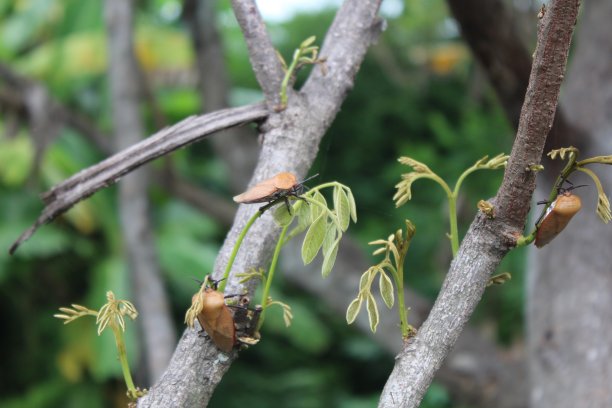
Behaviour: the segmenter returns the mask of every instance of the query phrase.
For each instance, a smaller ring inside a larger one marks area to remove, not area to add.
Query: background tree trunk
[[[601,223],[595,213],[597,194],[595,187],[590,179],[571,177],[576,184],[586,183],[590,186],[576,191],[582,198],[583,208],[563,234],[541,250],[533,249],[528,270],[528,341],[531,387],[530,404],[535,407],[612,407],[612,250],[612,228]],[[566,88],[562,106],[567,117],[573,126],[583,131],[584,138],[578,141],[582,158],[612,153],[612,69],[612,39],[609,28],[609,18],[612,13],[612,3],[605,0],[584,1],[584,8],[579,24],[573,61],[568,71]],[[612,174],[606,165],[591,168],[598,173],[608,194],[612,189]],[[539,197],[545,197],[549,185],[541,185]]]
[[[125,254],[128,261],[135,304],[140,314],[139,324],[143,354],[141,358],[147,383],[157,380],[163,372],[169,361],[176,342],[175,330],[170,316],[169,303],[157,259],[152,230],[149,219],[148,187],[149,183],[149,169],[142,168],[125,177],[119,185],[119,208]],[[122,150],[140,141],[146,135],[140,114],[140,97],[138,69],[133,50],[133,2],[121,0],[106,0],[105,16],[108,34],[109,68],[115,137],[117,150]]]

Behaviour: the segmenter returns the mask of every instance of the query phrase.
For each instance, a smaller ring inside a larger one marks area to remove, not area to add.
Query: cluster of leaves
[[[64,321],[64,325],[70,323],[81,317],[88,316],[96,316],[97,332],[99,336],[109,326],[113,333],[121,366],[126,384],[128,397],[134,400],[146,394],[146,390],[141,390],[135,387],[131,376],[123,334],[126,328],[124,315],[134,320],[139,315],[132,303],[126,300],[116,299],[112,290],[106,293],[107,302],[101,307],[99,311],[92,310],[77,304],[73,304],[72,308],[60,307],[61,314],[56,314],[53,316]]]
[[[417,230],[412,222],[406,220],[406,233],[399,229],[385,240],[381,239],[368,243],[372,245],[381,245],[372,253],[375,255],[384,254],[384,259],[364,272],[361,277],[358,296],[349,304],[346,315],[346,319],[349,324],[354,322],[365,300],[371,330],[375,333],[379,320],[379,314],[377,305],[372,292],[372,284],[378,274],[379,277],[379,288],[381,296],[385,304],[390,310],[393,306],[395,299],[391,277],[395,283],[395,287],[399,301],[398,309],[399,313],[402,337],[407,339],[415,330],[407,323],[407,311],[404,301],[403,285],[404,281],[404,261],[412,240]]]
[[[286,206],[279,206],[274,213],[275,220],[282,227],[287,228],[297,219],[294,228],[290,230],[284,242],[306,230],[301,251],[302,259],[305,265],[313,261],[321,250],[323,255],[322,272],[323,277],[327,276],[331,271],[335,262],[340,242],[344,232],[348,229],[351,220],[357,222],[357,213],[355,200],[350,188],[337,182],[332,182],[317,186],[300,196],[300,200],[295,201],[289,210]],[[333,190],[333,209],[330,208],[326,199],[320,190],[330,186]]]

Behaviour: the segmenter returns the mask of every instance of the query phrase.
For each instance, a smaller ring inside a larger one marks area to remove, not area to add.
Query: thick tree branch
[[[260,103],[237,108],[226,109],[204,115],[189,117],[174,125],[158,132],[146,139],[114,155],[95,165],[81,171],[53,188],[42,195],[43,200],[46,205],[41,214],[34,224],[20,236],[10,248],[9,252],[13,254],[20,244],[27,239],[42,225],[51,221],[56,217],[69,209],[78,202],[90,196],[100,189],[112,185],[127,173],[153,160],[180,148],[201,140],[213,133],[230,127],[237,126],[265,118],[268,114],[265,104]]]
[[[272,114],[263,128],[263,145],[261,155],[251,183],[267,178],[281,171],[291,171],[300,176],[305,175],[315,157],[320,140],[332,121],[352,83],[367,49],[380,33],[381,24],[376,16],[380,2],[375,0],[349,0],[344,3],[326,37],[322,53],[333,60],[328,77],[321,78],[317,70],[310,76],[318,78],[309,90],[294,94],[286,110],[277,114]],[[216,386],[236,356],[235,352],[228,356],[222,353],[207,340],[198,337],[195,331],[187,330],[181,340],[169,367],[159,383],[154,386],[147,395],[139,400],[139,407],[189,406],[205,406]],[[254,268],[267,266],[279,230],[267,213],[254,224],[240,250],[234,264],[233,274]],[[234,223],[218,256],[214,271],[216,278],[221,275],[237,237],[257,206],[241,205]],[[234,277],[230,277],[226,291],[239,294],[243,289]]]
[[[280,104],[279,93],[281,84],[284,74],[281,64],[267,32],[265,24],[254,0],[232,0],[232,6],[236,17],[243,33],[248,49],[250,61],[257,80],[264,94],[269,108],[272,109]]]
[[[539,163],[547,135],[552,125],[561,83],[565,70],[571,37],[580,4],[575,0],[557,0],[550,3],[542,20],[529,84],[513,149],[500,190],[494,202],[496,209],[496,219],[490,220],[480,213],[472,224],[451,267],[430,315],[415,337],[408,341],[403,351],[398,355],[394,369],[384,389],[379,407],[417,407],[435,374],[450,351],[479,301],[485,288],[488,279],[506,253],[515,245],[516,239],[522,231],[535,185],[535,172],[529,169],[530,165]]]

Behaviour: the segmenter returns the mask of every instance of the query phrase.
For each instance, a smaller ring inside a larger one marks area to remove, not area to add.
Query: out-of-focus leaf
[[[28,137],[24,135],[8,139],[3,134],[3,129],[0,129],[0,182],[8,186],[17,186],[21,184],[25,181],[29,174],[34,154],[32,143]]]
[[[325,325],[320,321],[309,306],[299,300],[291,300],[291,307],[293,315],[293,319],[290,327],[286,327],[281,308],[273,307],[266,314],[266,318],[262,334],[265,338],[267,331],[271,331],[278,335],[285,336],[295,347],[310,353],[319,353],[324,351],[329,347],[331,340],[331,336],[329,331]],[[279,298],[276,293],[272,293],[273,297]]]

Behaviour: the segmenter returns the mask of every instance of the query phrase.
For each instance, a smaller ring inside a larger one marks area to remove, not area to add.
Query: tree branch
[[[208,112],[228,107],[228,98],[230,86],[227,76],[227,69],[224,59],[221,37],[217,28],[215,9],[217,1],[209,0],[186,0],[183,16],[190,29],[192,42],[196,57],[197,74],[203,111]],[[224,132],[223,137],[211,138],[210,140],[216,155],[220,157],[228,170],[231,191],[238,193],[245,189],[256,165],[259,148],[255,132],[248,128],[233,128]]]
[[[295,94],[285,111],[270,115],[266,124],[262,127],[264,140],[261,155],[251,183],[267,178],[281,171],[291,171],[302,177],[314,160],[320,140],[332,121],[352,83],[368,47],[379,36],[381,25],[376,16],[380,0],[348,0],[343,5],[329,31],[322,52],[333,60],[328,77],[318,78],[311,88]],[[215,388],[237,353],[230,354],[229,359],[208,341],[199,337],[195,331],[187,330],[179,344],[168,369],[160,381],[139,402],[139,407],[192,406],[206,406]],[[233,273],[267,265],[279,232],[270,215],[266,214],[254,224],[240,250],[234,264]],[[249,218],[257,210],[254,206],[240,205],[233,227],[228,234],[215,264],[214,275],[220,277],[237,237]],[[225,291],[239,294],[244,290],[231,275]],[[318,69],[311,76],[319,77]]]
[[[265,118],[268,114],[265,104],[259,103],[237,108],[226,109],[203,115],[189,117],[174,125],[158,132],[146,139],[114,155],[95,165],[81,171],[53,188],[42,195],[43,200],[46,205],[36,222],[15,241],[9,250],[11,254],[42,225],[51,221],[80,201],[90,196],[100,189],[112,185],[124,175],[146,163],[187,145],[197,142],[217,131],[255,121]]]
[[[280,104],[279,94],[284,73],[280,62],[277,56],[276,51],[268,35],[265,24],[254,0],[232,0],[232,6],[234,13],[243,33],[248,49],[250,62],[258,82],[265,96],[266,101],[271,110]]]
[[[477,328],[467,327],[458,340],[455,348],[437,374],[437,378],[448,388],[456,405],[505,408],[523,408],[527,406],[526,381],[526,368],[523,360],[518,358],[510,358],[507,351],[495,344],[495,341],[487,338]],[[348,236],[344,236],[332,273],[325,279],[317,278],[321,270],[321,260],[317,259],[305,267],[299,256],[292,255],[300,252],[301,239],[290,240],[284,247],[281,258],[282,270],[290,282],[313,294],[339,316],[344,316],[348,305],[356,296],[360,279],[360,271],[365,271],[369,266],[362,248]],[[369,335],[382,347],[394,354],[401,351],[402,343],[395,310],[391,310],[381,314],[377,332],[372,334],[366,314],[359,314],[355,324],[362,332]],[[413,290],[405,288],[405,296],[410,312],[410,323],[415,327],[421,326],[431,309],[431,303]]]
[[[530,80],[512,153],[498,194],[494,202],[497,217],[491,221],[479,213],[472,224],[451,267],[432,310],[428,318],[415,337],[409,340],[398,357],[393,371],[384,389],[379,403],[379,407],[417,407],[434,376],[456,341],[483,294],[488,279],[506,253],[515,245],[517,237],[521,234],[535,185],[535,172],[528,169],[530,165],[539,163],[547,135],[552,125],[561,83],[565,70],[571,37],[580,4],[575,0],[557,0],[550,3],[539,28],[538,39]]]

